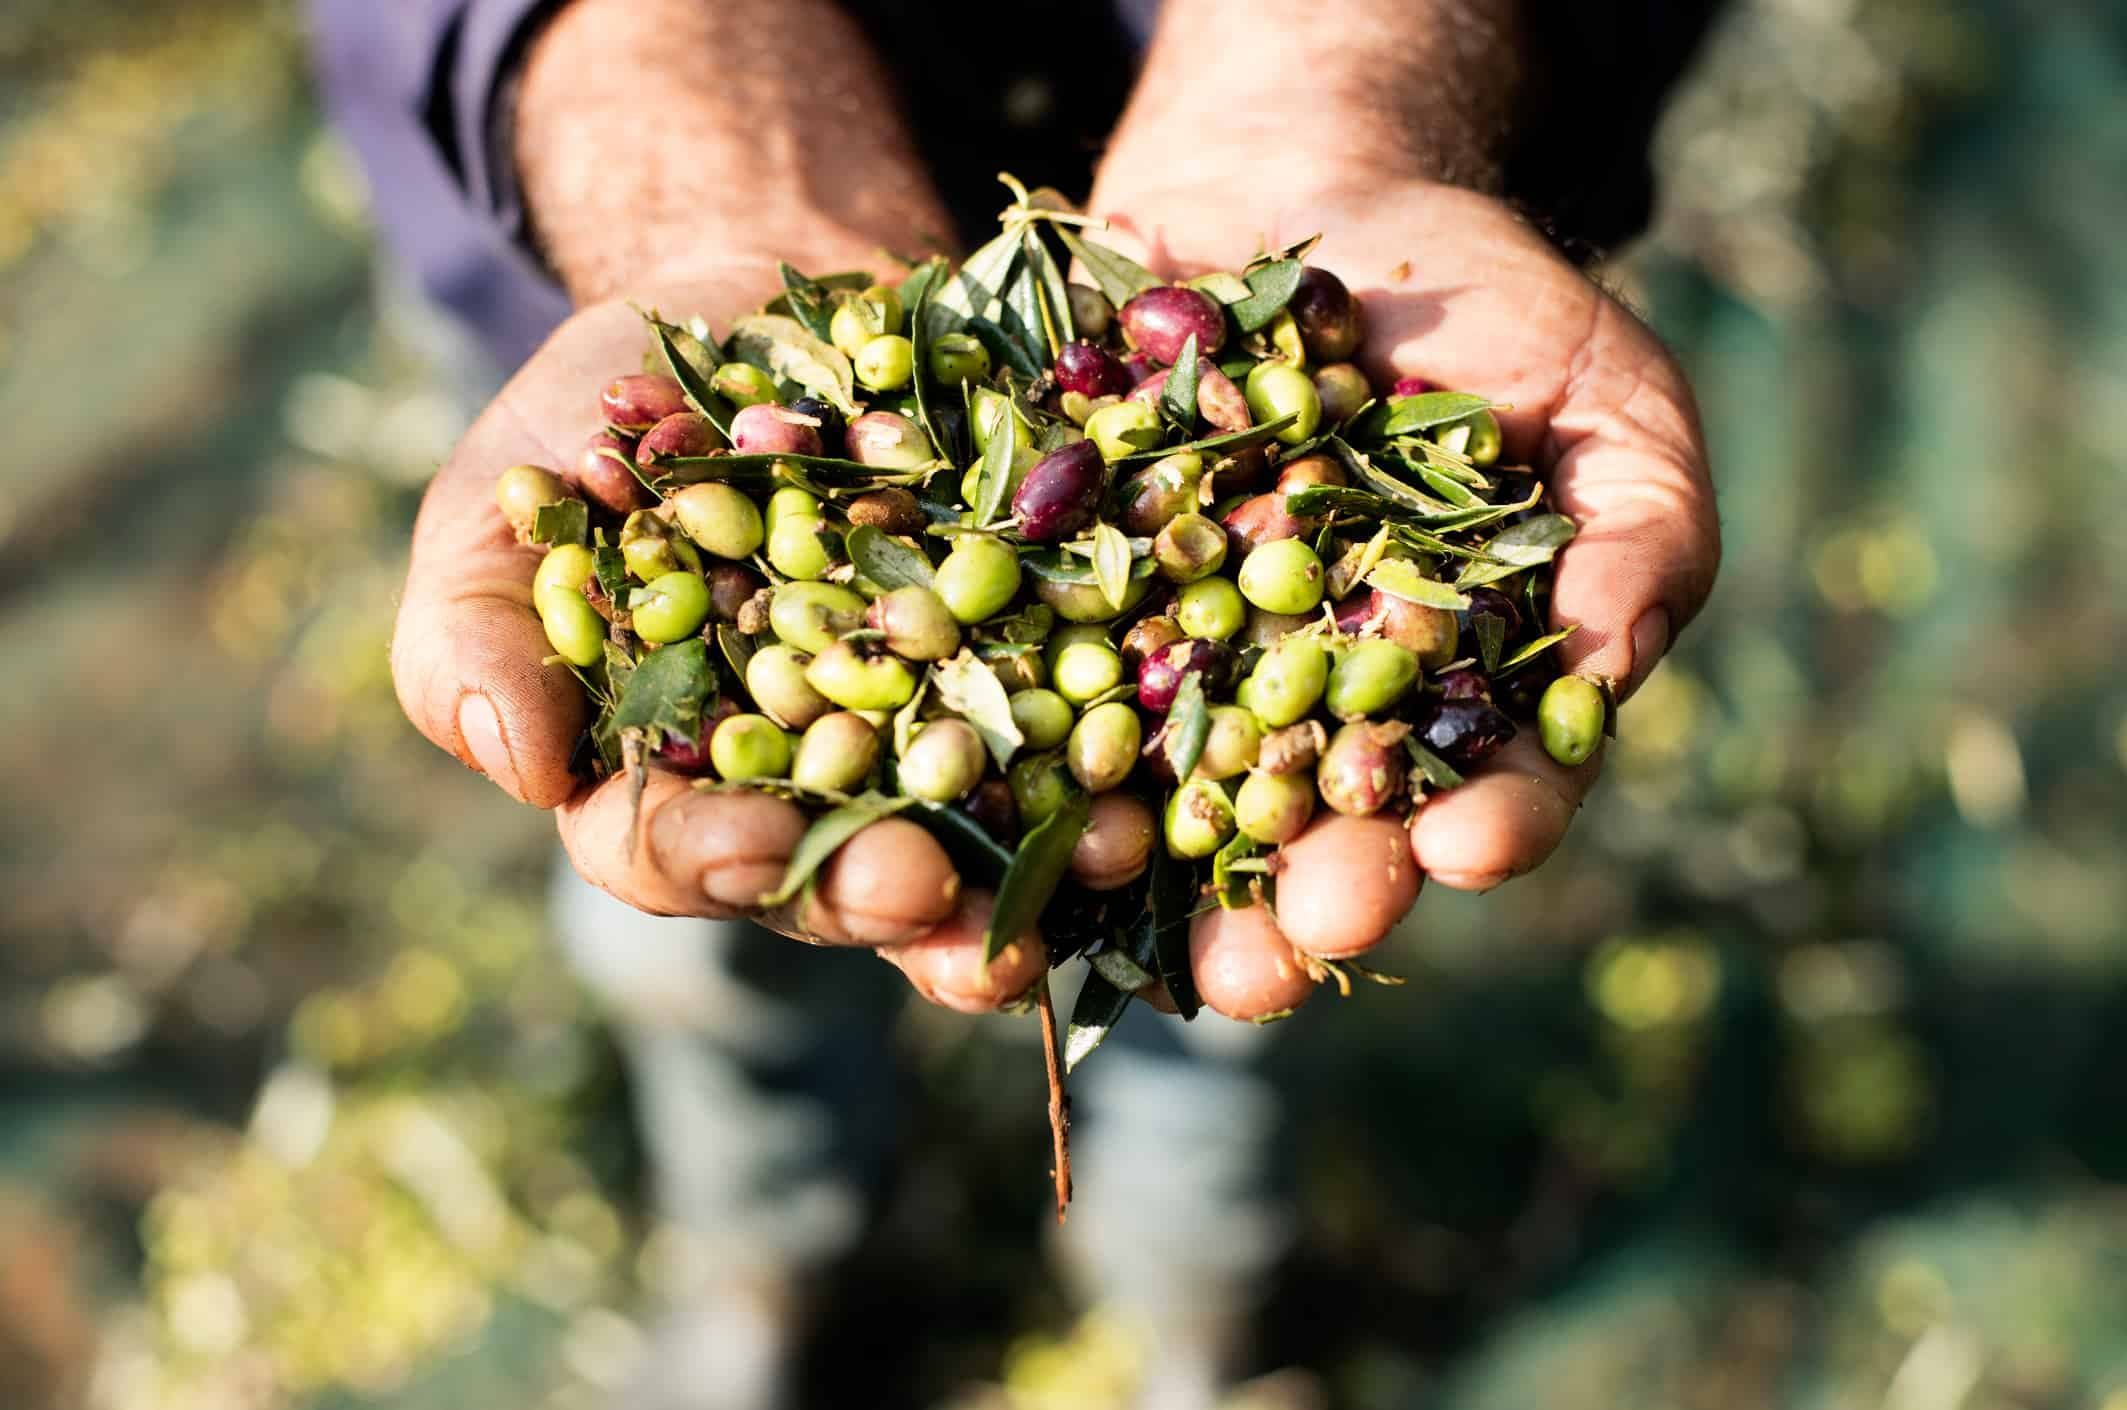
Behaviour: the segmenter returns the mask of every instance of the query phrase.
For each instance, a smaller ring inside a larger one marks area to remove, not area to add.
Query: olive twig
[[[1053,998],[1048,980],[1045,975],[1038,988],[1038,1003],[1042,1032],[1048,1091],[1048,1114],[1052,1136],[1054,1164],[1052,1170],[1055,1185],[1057,1222],[1063,1224],[1072,1194],[1072,1185],[1069,1155],[1069,1099],[1065,1090]]]

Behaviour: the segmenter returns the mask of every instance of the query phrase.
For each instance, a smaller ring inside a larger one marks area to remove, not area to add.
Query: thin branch
[[[1048,980],[1044,977],[1039,992],[1038,1003],[1044,1047],[1048,1092],[1048,1114],[1052,1134],[1057,1222],[1063,1224],[1072,1194],[1072,1184],[1069,1155],[1069,1100],[1065,1090],[1054,1004]]]

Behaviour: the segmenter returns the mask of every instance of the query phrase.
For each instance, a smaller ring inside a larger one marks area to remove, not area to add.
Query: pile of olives
[[[894,810],[936,831],[963,866],[990,866],[1018,907],[1039,910],[1052,957],[1116,955],[1096,971],[1126,990],[1133,973],[1177,983],[1166,932],[1206,905],[1275,901],[1276,853],[1319,814],[1408,816],[1532,722],[1553,758],[1575,765],[1593,753],[1610,720],[1606,690],[1555,670],[1547,624],[1551,560],[1573,532],[1529,469],[1509,463],[1492,402],[1409,378],[1378,389],[1357,363],[1365,311],[1338,276],[1304,262],[1305,246],[1265,254],[1244,270],[1164,283],[1046,209],[1021,203],[1002,236],[956,270],[934,259],[894,283],[785,271],[786,293],[719,341],[705,323],[648,316],[647,370],[616,375],[597,392],[596,430],[575,466],[507,468],[496,483],[499,508],[522,539],[546,545],[532,598],[559,666],[576,670],[598,707],[581,759],[591,773],[657,768],[700,777],[702,787],[764,789],[815,807],[823,829]],[[1071,255],[1096,283],[1064,279]]]

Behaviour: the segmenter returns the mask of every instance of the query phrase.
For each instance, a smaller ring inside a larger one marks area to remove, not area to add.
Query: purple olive
[[[568,482],[584,496],[616,514],[624,515],[649,504],[652,496],[628,466],[634,455],[635,443],[632,439],[609,432],[600,432],[590,437]]]
[[[1224,341],[1226,327],[1224,311],[1214,299],[1199,290],[1179,285],[1168,285],[1145,290],[1126,302],[1118,316],[1129,344],[1158,363],[1170,366],[1180,355],[1189,337],[1194,334],[1199,355],[1215,355]]]
[[[1271,464],[1267,446],[1257,445],[1242,448],[1213,462],[1207,471],[1211,481],[1208,503],[1235,494],[1258,488],[1267,475]]]
[[[1132,388],[1132,376],[1113,354],[1090,343],[1080,341],[1064,345],[1055,359],[1053,370],[1058,387],[1064,391],[1075,391],[1089,398],[1111,395],[1126,395]]]
[[[1446,700],[1475,700],[1487,703],[1492,701],[1491,684],[1485,675],[1474,669],[1464,668],[1443,673],[1437,679]]]
[[[1393,383],[1390,393],[1391,398],[1422,394],[1433,390],[1435,384],[1423,377],[1400,377]]]
[[[1135,674],[1147,658],[1186,638],[1174,616],[1152,615],[1141,618],[1126,631],[1120,646],[1120,653],[1126,669]]]
[[[1335,811],[1349,816],[1368,816],[1380,810],[1403,792],[1407,773],[1406,752],[1402,741],[1407,732],[1401,725],[1380,725],[1359,721],[1341,726],[1330,740],[1317,765],[1316,782],[1324,802]]]
[[[1203,686],[1207,693],[1223,692],[1231,686],[1238,664],[1238,654],[1224,642],[1207,639],[1189,639],[1168,645],[1143,661],[1138,670],[1138,704],[1148,710],[1163,715],[1170,707],[1183,679],[1192,671],[1200,673]]]
[[[690,410],[678,381],[667,376],[639,373],[619,376],[606,383],[600,394],[601,413],[606,424],[626,430],[643,431],[666,417]]]
[[[731,421],[732,442],[740,453],[780,455],[789,454],[818,456],[823,452],[822,438],[813,418],[776,404],[763,403],[739,409]]]
[[[1197,410],[1206,422],[1217,430],[1229,432],[1244,430],[1253,424],[1244,394],[1209,358],[1198,358]],[[1129,394],[1130,401],[1155,402],[1163,393],[1171,370],[1161,370],[1137,385]]]
[[[1044,456],[1030,468],[1012,499],[1012,510],[1019,517],[1022,535],[1029,541],[1047,543],[1065,539],[1091,524],[1096,516],[1105,481],[1105,463],[1098,448],[1090,439],[1068,444]]]
[[[1489,617],[1498,619],[1502,628],[1501,641],[1509,640],[1520,630],[1522,623],[1521,612],[1512,598],[1496,589],[1488,587],[1472,588],[1467,594],[1470,604],[1464,614],[1468,626],[1473,633],[1477,631],[1480,620]]]
[[[851,525],[871,525],[888,534],[913,535],[921,532],[927,522],[919,500],[907,490],[895,486],[862,494],[848,504],[846,513]]]
[[[1364,628],[1373,615],[1374,590],[1356,592],[1337,604],[1334,610],[1334,618],[1337,631],[1348,635],[1357,634]]]
[[[823,400],[811,397],[800,397],[789,403],[789,410],[798,415],[811,418],[818,423],[816,429],[822,443],[824,455],[841,455],[846,427],[845,419],[840,410]]]
[[[1363,320],[1358,303],[1338,276],[1317,267],[1304,267],[1287,309],[1299,329],[1308,358],[1316,364],[1340,362],[1353,356],[1363,336]]]
[[[1506,715],[1490,704],[1473,699],[1450,699],[1437,702],[1417,726],[1418,741],[1460,769],[1474,766],[1490,756],[1516,733],[1516,727]]]
[[[1304,535],[1315,527],[1314,521],[1291,514],[1284,495],[1269,493],[1251,497],[1229,511],[1222,522],[1243,553],[1267,543]]]
[[[1151,358],[1141,352],[1133,352],[1122,358],[1122,364],[1133,388],[1154,374],[1157,369]]]
[[[1536,717],[1538,705],[1547,688],[1557,676],[1557,666],[1552,653],[1548,651],[1494,685],[1494,701],[1511,719],[1532,720]]]
[[[722,447],[722,438],[709,418],[698,413],[687,411],[666,416],[646,431],[637,444],[635,458],[638,465],[649,466],[659,457],[699,457]]]
[[[752,598],[767,585],[765,578],[752,568],[733,562],[720,562],[712,565],[706,574],[711,604],[710,617],[712,622],[729,624],[738,622],[741,611]]]
[[[665,732],[656,753],[657,763],[672,771],[689,775],[706,775],[712,771],[709,742],[716,725],[726,718],[739,712],[738,703],[724,696],[700,722],[697,742],[690,742],[676,733]]]
[[[991,777],[978,784],[963,805],[968,814],[995,840],[1006,846],[1015,845],[1019,833],[1017,804],[1007,781],[1000,777]]]

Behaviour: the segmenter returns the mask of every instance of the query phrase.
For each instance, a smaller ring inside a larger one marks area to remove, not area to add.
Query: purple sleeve
[[[328,113],[357,152],[371,188],[371,205],[384,242],[430,297],[466,323],[504,369],[521,362],[569,311],[567,297],[523,242],[524,216],[507,147],[507,100],[518,52],[550,0],[310,0],[314,44],[321,87]]]

